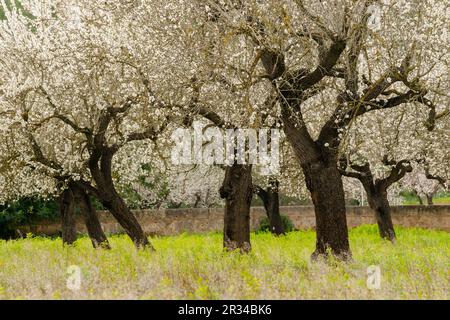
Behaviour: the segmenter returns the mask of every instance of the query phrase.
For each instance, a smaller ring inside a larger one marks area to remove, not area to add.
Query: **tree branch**
[[[430,173],[428,165],[426,166],[425,167],[425,175],[427,179],[439,181],[437,182],[444,188],[446,188],[446,180],[443,178],[437,175],[434,175]]]
[[[383,159],[383,163],[386,165],[393,165],[392,169],[387,177],[383,179],[378,179],[375,181],[375,185],[383,190],[387,190],[391,185],[400,180],[404,177],[407,172],[412,172],[412,167],[409,160],[401,160],[397,162],[394,160],[389,160],[386,155]]]

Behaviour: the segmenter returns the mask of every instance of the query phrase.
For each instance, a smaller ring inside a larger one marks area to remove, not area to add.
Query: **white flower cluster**
[[[169,167],[166,162],[170,147],[170,131],[198,118],[216,116],[231,126],[243,128],[281,127],[281,103],[278,90],[285,85],[279,77],[271,81],[261,57],[261,48],[279,54],[275,66],[283,70],[283,78],[301,78],[322,60],[330,39],[342,38],[349,43],[353,40],[370,1],[335,0],[331,1],[251,0],[237,5],[235,1],[164,0],[134,1],[66,0],[23,0],[19,9],[0,1],[6,17],[0,24],[0,185],[3,200],[33,193],[51,194],[57,191],[57,177],[63,176],[92,182],[87,162],[92,153],[88,142],[89,136],[104,132],[107,147],[119,146],[113,165],[114,177],[119,189],[132,188],[144,202],[154,203],[160,196],[141,187],[153,184],[156,176],[167,182],[170,194],[163,193],[166,203],[200,202],[204,205],[216,202],[222,171],[216,168],[189,168],[188,173],[182,174],[184,168]],[[305,126],[313,141],[318,138],[322,129],[339,106],[343,111],[333,118],[342,152],[356,161],[369,162],[379,178],[385,177],[389,169],[380,163],[385,155],[397,160],[427,158],[430,167],[439,172],[449,166],[449,116],[444,113],[449,104],[449,40],[448,27],[449,8],[445,0],[404,0],[400,1],[380,1],[377,11],[379,27],[368,30],[354,70],[358,90],[346,89],[348,75],[326,77],[304,94],[299,110],[302,118],[295,126]],[[307,194],[302,174],[291,148],[283,140],[280,179],[283,193],[299,195]],[[411,89],[407,86],[427,89],[426,98],[436,106],[436,129],[429,133],[422,124],[430,111],[427,106],[417,101],[407,101],[397,108],[376,111],[379,105]],[[385,76],[387,90],[371,103],[360,107],[368,112],[359,117],[347,112],[350,107],[358,105],[374,84]],[[167,122],[167,130],[155,139],[129,140],[153,127],[158,128]],[[349,44],[333,71],[349,68]],[[100,118],[112,110],[116,110],[106,130],[99,125]],[[408,74],[401,79],[396,69],[405,61],[405,55],[409,57]],[[336,98],[341,94],[356,98],[339,105]],[[334,141],[325,141],[319,148],[335,148]],[[324,49],[318,36],[326,37]],[[348,20],[348,32],[341,26]],[[154,169],[150,175],[148,165]]]

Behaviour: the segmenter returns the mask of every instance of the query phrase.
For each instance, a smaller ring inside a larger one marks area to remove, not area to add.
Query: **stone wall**
[[[223,209],[219,208],[197,209],[172,209],[150,210],[139,210],[133,211],[148,235],[176,235],[184,232],[191,233],[199,233],[215,231],[222,231],[223,225]],[[416,227],[429,228],[450,231],[450,206],[442,205],[434,206],[398,206],[392,207],[392,216],[394,224],[409,227]],[[309,229],[315,227],[314,208],[310,206],[298,206],[294,207],[281,207],[281,213],[288,216],[292,221],[296,229]],[[364,224],[376,224],[372,211],[367,207],[347,207],[347,220],[349,228]],[[60,232],[60,224],[56,222],[43,222],[38,225],[20,227],[22,233],[30,232],[37,235],[53,235]],[[106,234],[122,232],[122,228],[108,212],[99,212],[99,216]],[[252,207],[251,212],[251,226],[253,230],[257,228],[261,219],[266,215],[263,207]],[[77,227],[80,232],[85,233],[86,229],[80,216],[77,221]]]

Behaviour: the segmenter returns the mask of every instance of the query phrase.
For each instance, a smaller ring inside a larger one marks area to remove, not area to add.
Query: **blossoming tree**
[[[95,196],[113,215],[138,247],[151,247],[140,225],[116,189],[112,169],[115,155],[127,144],[155,138],[166,127],[167,119],[159,102],[155,101],[150,78],[154,71],[159,74],[157,50],[160,39],[150,32],[155,25],[149,25],[147,18],[158,15],[154,7],[139,6],[135,3],[111,4],[99,1],[22,1],[23,7],[32,15],[31,19],[22,15],[21,10],[13,8],[5,12],[6,20],[0,23],[0,57],[1,111],[13,135],[20,137],[25,146],[23,153],[27,165],[47,170],[69,187],[63,195],[62,207],[68,212],[72,211],[72,191],[81,189],[84,200],[89,195]]]
[[[293,148],[303,173],[315,207],[316,214],[317,242],[314,257],[324,255],[330,250],[335,255],[345,259],[351,256],[348,239],[343,185],[337,163],[343,136],[356,118],[365,116],[373,111],[396,108],[405,104],[417,106],[427,111],[425,119],[431,128],[436,116],[449,99],[445,94],[448,84],[448,36],[432,31],[438,29],[445,29],[446,7],[444,1],[384,1],[380,3],[372,1],[269,1],[262,3],[258,1],[211,1],[203,1],[208,18],[209,35],[222,41],[220,47],[216,41],[215,57],[220,62],[215,65],[222,76],[227,69],[235,73],[232,79],[244,79],[246,95],[251,102],[263,95],[268,96],[275,92],[277,100],[272,109],[278,108],[284,131]],[[242,108],[248,112],[259,114],[264,111],[250,103]]]

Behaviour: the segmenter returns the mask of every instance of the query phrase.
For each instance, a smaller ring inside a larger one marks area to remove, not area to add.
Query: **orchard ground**
[[[186,234],[174,237],[153,238],[152,242],[158,251],[137,251],[125,235],[117,235],[110,238],[112,250],[93,250],[88,238],[80,238],[73,247],[62,247],[60,239],[30,237],[26,239],[0,242],[0,299],[198,299],[449,299],[450,234],[446,232],[411,228],[396,228],[399,240],[395,245],[380,239],[375,225],[367,225],[350,230],[350,239],[354,259],[351,263],[332,262],[310,262],[310,256],[315,246],[315,235],[313,231],[297,231],[278,238],[268,233],[252,234],[253,252],[247,255],[222,252],[222,234],[190,235]],[[381,273],[380,289],[369,289],[367,285],[367,268],[372,265],[379,266]],[[67,287],[68,269],[72,265],[79,266],[81,273],[79,290],[72,290]]]

